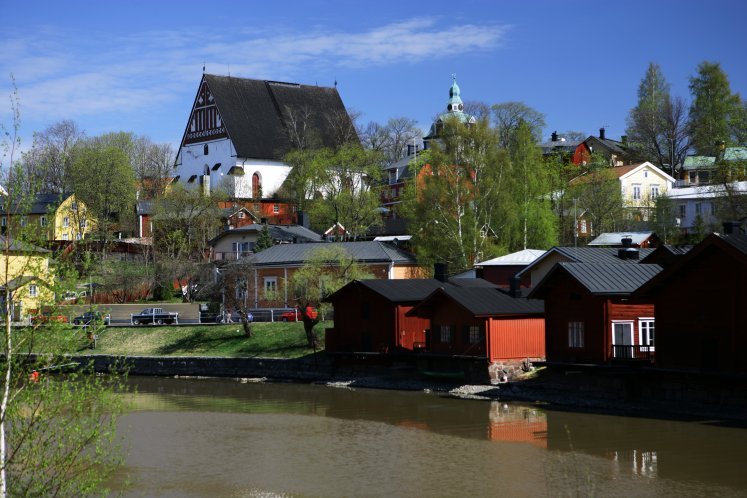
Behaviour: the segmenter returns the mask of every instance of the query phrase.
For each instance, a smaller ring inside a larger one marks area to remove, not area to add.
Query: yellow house
[[[15,241],[0,235],[0,297],[1,313],[5,312],[6,293],[10,292],[11,312],[14,320],[21,320],[40,309],[42,305],[52,303],[54,296],[53,288],[54,282],[54,276],[50,264],[51,251],[22,242]]]
[[[37,231],[40,237],[49,240],[81,240],[94,229],[95,220],[90,219],[88,211],[84,203],[77,200],[74,194],[37,194],[28,206],[13,203],[18,207],[8,209],[4,206],[0,207],[0,226],[4,235],[8,226],[12,224],[17,232],[19,229]]]
[[[656,198],[666,195],[673,187],[675,179],[651,163],[645,162],[643,163],[616,167],[612,168],[619,180],[624,207],[628,209],[633,216],[637,216],[644,220],[648,219],[648,211],[654,208]]]

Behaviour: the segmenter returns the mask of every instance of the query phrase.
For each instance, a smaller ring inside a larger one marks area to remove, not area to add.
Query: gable
[[[194,101],[192,109],[181,146],[216,139],[229,138],[214,97],[206,78],[203,78]]]

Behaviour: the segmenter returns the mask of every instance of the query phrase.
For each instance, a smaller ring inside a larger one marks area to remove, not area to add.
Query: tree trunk
[[[304,329],[308,343],[308,347],[316,351],[319,345],[318,342],[318,338],[314,330],[315,325],[319,322],[319,319],[313,319],[306,314],[305,310],[300,310],[301,315],[303,321]]]

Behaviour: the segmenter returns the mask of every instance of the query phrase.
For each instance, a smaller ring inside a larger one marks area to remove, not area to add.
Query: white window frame
[[[650,185],[650,196],[652,200],[658,198],[660,195],[660,186],[657,184],[654,184]]]
[[[63,227],[65,228],[69,227],[69,216],[68,218],[67,216],[63,218]]]
[[[274,204],[273,207],[273,214],[278,214],[279,212],[279,206],[278,204]]]
[[[585,347],[585,327],[583,321],[568,321],[568,347],[580,349]]]
[[[641,351],[646,351],[655,352],[655,317],[642,317],[638,319],[638,328],[639,344],[641,347]],[[654,332],[651,335],[650,332]]]
[[[634,320],[613,320],[611,323],[611,342],[612,346],[618,345],[633,346],[635,345],[635,324]],[[630,339],[630,344],[616,344],[615,339],[615,325],[630,325],[629,335]],[[615,351],[613,347],[612,351],[613,353],[613,357],[615,357]]]
[[[274,276],[270,277],[263,277],[263,287],[266,294],[277,291],[278,287],[277,285],[278,277]]]
[[[62,236],[62,240],[66,241],[69,240],[69,236],[68,233],[63,233]]]
[[[46,227],[47,225],[47,217],[45,216],[41,216],[40,219],[40,226],[42,227]]]
[[[632,199],[635,200],[641,200],[641,185],[639,184],[633,184],[632,187]]]
[[[38,286],[35,284],[30,284],[29,287],[29,297],[37,297],[38,295]]]

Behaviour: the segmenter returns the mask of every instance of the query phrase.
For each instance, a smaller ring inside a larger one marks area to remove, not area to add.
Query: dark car
[[[84,325],[89,325],[101,323],[105,325],[109,325],[110,321],[110,314],[105,314],[99,311],[88,311],[82,315],[74,318],[72,323],[79,326]]]

